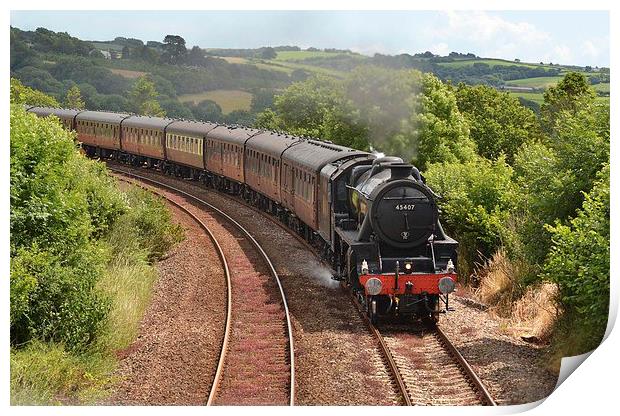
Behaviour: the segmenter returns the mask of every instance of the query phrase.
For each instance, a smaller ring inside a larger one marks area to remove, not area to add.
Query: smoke
[[[334,272],[329,268],[320,263],[316,266],[318,267],[313,268],[310,274],[314,281],[315,281],[322,286],[332,289],[338,288],[339,284],[338,281],[332,279]]]
[[[358,122],[368,130],[370,147],[374,150],[388,155],[401,157],[405,162],[412,162],[417,157],[418,134],[417,127],[423,79],[420,72],[412,70],[396,70],[383,67],[369,66],[356,68],[349,76],[346,81],[346,95],[348,99],[359,112]]]

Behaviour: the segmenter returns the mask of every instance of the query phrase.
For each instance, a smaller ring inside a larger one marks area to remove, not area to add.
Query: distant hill
[[[348,72],[361,65],[373,65],[395,69],[415,69],[436,74],[440,79],[454,83],[483,84],[508,91],[535,109],[541,101],[544,89],[554,84],[568,71],[577,71],[586,75],[602,99],[609,99],[609,69],[569,66],[550,63],[531,63],[479,57],[471,53],[452,52],[447,56],[439,56],[427,51],[411,54],[365,56],[348,50],[336,49],[301,48],[297,46],[282,46],[241,49],[234,49],[187,47],[182,38],[144,41],[137,39],[118,37],[113,40],[85,41],[61,32],[55,32],[40,28],[35,31],[24,31],[11,27],[11,75],[21,80],[24,84],[46,92],[61,101],[71,85],[78,85],[89,108],[131,112],[127,94],[136,78],[146,74],[153,78],[160,96],[159,100],[168,115],[176,117],[203,118],[219,121],[251,123],[254,115],[270,105],[274,95],[293,82],[303,80],[315,73],[342,79]]]

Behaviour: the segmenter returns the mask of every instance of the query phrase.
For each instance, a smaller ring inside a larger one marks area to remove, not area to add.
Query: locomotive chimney
[[[393,163],[389,165],[391,173],[391,179],[401,179],[409,177],[411,175],[413,167],[411,164],[403,163]]]

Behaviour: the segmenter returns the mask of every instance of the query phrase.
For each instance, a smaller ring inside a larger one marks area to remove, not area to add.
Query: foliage
[[[184,39],[180,36],[176,35],[166,35],[164,39],[164,46],[163,44],[164,52],[162,59],[166,62],[172,64],[178,64],[182,63],[185,58],[187,54],[186,43]]]
[[[11,405],[55,405],[63,404],[61,400],[71,399],[71,404],[78,403],[94,403],[103,397],[103,393],[112,380],[110,374],[114,364],[113,358],[96,354],[88,354],[76,355],[64,348],[62,344],[54,343],[46,343],[35,340],[23,348],[10,350],[10,399]]]
[[[512,207],[516,190],[512,181],[513,170],[502,157],[493,162],[481,157],[476,157],[464,163],[454,162],[433,163],[429,166],[425,174],[428,183],[441,197],[438,202],[447,231],[460,242],[460,254],[459,265],[464,276],[472,271],[474,263],[480,260],[479,253],[486,257],[490,257],[502,244],[509,212]]]
[[[608,164],[601,170],[594,188],[586,196],[582,207],[568,225],[558,223],[554,226],[547,226],[547,230],[552,234],[553,244],[544,267],[544,277],[557,284],[560,290],[562,304],[571,318],[573,327],[586,329],[587,335],[583,338],[588,341],[582,347],[581,354],[596,347],[604,334],[608,318],[610,281],[610,170]]]
[[[316,76],[302,82],[292,84],[283,94],[276,97],[274,101],[275,110],[267,110],[257,116],[256,127],[278,130],[285,130],[293,134],[317,137],[332,141],[337,144],[363,149],[368,149],[367,130],[361,123],[359,114],[345,97],[343,85],[332,79],[321,76]]]
[[[135,112],[142,115],[162,117],[165,113],[157,100],[158,95],[153,82],[146,74],[137,79],[129,95],[129,100]]]
[[[579,110],[582,106],[591,104],[596,96],[596,93],[590,85],[585,75],[577,72],[570,72],[556,85],[548,88],[544,94],[544,102],[541,109],[543,124],[548,132],[552,132],[553,128],[556,124],[556,116],[565,111],[573,113]]]
[[[210,100],[203,100],[197,104],[190,107],[193,114],[193,118],[200,120],[208,121],[216,123],[221,121],[223,118],[222,110],[220,106],[214,101]]]
[[[469,130],[467,122],[463,115],[459,112],[455,95],[451,89],[432,74],[424,74],[423,79],[423,88],[422,95],[418,109],[412,115],[417,137],[414,141],[418,148],[416,163],[419,168],[424,169],[431,163],[444,162],[448,163],[473,161],[476,151],[476,145],[469,137]]]
[[[82,99],[80,89],[76,86],[72,86],[69,90],[66,97],[65,104],[67,108],[80,109],[85,109],[85,104]]]
[[[63,130],[59,123],[50,118],[40,119],[18,107],[12,107],[11,112],[11,299],[11,340],[18,345],[34,337],[62,341],[70,348],[82,348],[92,341],[107,310],[107,300],[93,288],[105,264],[105,250],[96,242],[96,238],[106,232],[111,222],[123,212],[125,204],[115,191],[102,166],[82,158],[75,147],[72,134]]]
[[[51,97],[37,90],[24,86],[18,79],[12,78],[10,80],[10,102],[13,104],[23,104],[50,107],[60,107],[58,101]]]
[[[556,220],[567,221],[583,203],[583,194],[591,190],[597,177],[597,173],[609,160],[609,106],[597,103],[573,113],[564,110],[556,116],[557,124],[555,135],[544,143],[540,142],[525,144],[514,157],[515,182],[521,191],[516,206],[514,217],[514,223],[520,236],[522,253],[535,263],[542,263],[551,245],[551,237],[545,229],[543,224],[553,224]]]
[[[508,163],[512,163],[514,155],[518,149],[523,143],[541,138],[540,124],[535,114],[530,110],[522,106],[518,99],[505,92],[501,92],[493,88],[481,85],[473,86],[468,86],[464,84],[459,84],[456,93],[458,108],[465,117],[470,127],[470,137],[477,144],[478,154],[489,159],[495,159],[502,154],[506,156]]]

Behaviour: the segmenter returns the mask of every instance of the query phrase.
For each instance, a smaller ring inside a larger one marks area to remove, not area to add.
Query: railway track
[[[473,369],[439,326],[435,324],[425,324],[412,331],[410,324],[400,326],[390,325],[383,332],[376,326],[372,324],[353,295],[352,300],[369,330],[375,338],[384,357],[384,361],[391,373],[404,405],[408,406],[421,405],[453,405],[457,406],[472,405],[497,406],[495,401]]]
[[[352,297],[353,302],[375,340],[384,358],[384,363],[392,375],[394,387],[401,397],[402,404],[410,406],[427,404],[442,405],[475,405],[496,406],[495,401],[473,369],[439,326],[425,326],[412,331],[410,327],[390,327],[383,331],[370,323],[357,301]],[[426,355],[425,361],[433,363],[432,370],[425,370],[425,365],[412,363],[412,358],[419,361],[420,357],[407,357],[407,348],[401,348],[414,337],[417,351],[423,350]],[[275,218],[266,216],[275,224],[287,231],[316,255],[316,250],[300,236],[293,232]],[[219,192],[217,194],[243,205],[262,215],[265,214],[257,208],[243,201],[226,194]],[[437,378],[437,368],[441,368],[438,380]]]
[[[214,243],[226,272],[227,288],[227,309],[225,327],[218,363],[207,401],[207,405],[234,404],[256,405],[260,404],[295,405],[295,372],[294,345],[291,322],[286,298],[277,272],[263,248],[245,228],[230,216],[204,200],[168,184],[114,167],[108,166],[121,179],[135,184],[162,196],[198,221]],[[227,225],[223,225],[215,217],[219,217]]]

